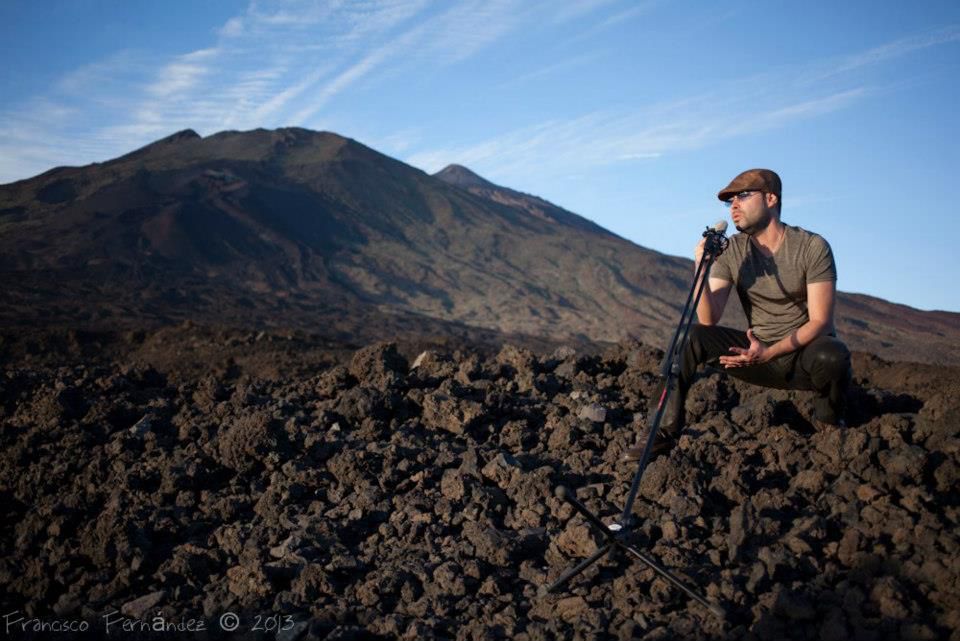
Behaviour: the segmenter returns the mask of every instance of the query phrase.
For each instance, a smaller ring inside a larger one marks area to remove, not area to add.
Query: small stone
[[[861,536],[857,530],[851,528],[846,530],[840,542],[837,553],[838,558],[842,564],[848,567],[852,566],[856,558],[856,554],[859,549]]]
[[[467,491],[470,477],[459,470],[452,468],[448,468],[444,472],[441,478],[440,489],[443,496],[453,501],[459,501],[464,497]]]
[[[514,473],[521,471],[520,465],[512,455],[501,452],[481,469],[481,474],[488,479],[494,482],[501,488],[506,488],[509,484]]]
[[[422,351],[417,357],[414,361],[410,368],[411,370],[419,367],[429,356],[429,351]]]
[[[129,433],[140,438],[152,429],[152,416],[148,414],[139,419],[129,430]]]
[[[452,561],[447,561],[436,568],[433,573],[433,577],[436,582],[438,587],[446,594],[456,596],[462,596],[466,594],[466,585],[464,580],[462,568],[456,563]]]
[[[863,484],[858,487],[856,492],[858,499],[867,503],[871,502],[880,495],[880,491],[868,484]]]
[[[730,524],[730,530],[727,538],[728,550],[730,560],[736,560],[739,556],[741,547],[745,541],[751,526],[752,520],[752,511],[750,502],[737,506],[732,510],[729,522]]]
[[[877,580],[870,594],[871,599],[875,602],[882,616],[896,620],[902,620],[907,618],[909,614],[909,610],[903,602],[904,596],[898,582],[892,577],[886,576]]]
[[[921,475],[927,459],[927,452],[919,446],[908,446],[891,450],[884,450],[878,453],[878,460],[887,473],[893,475],[902,475],[917,478]]]
[[[603,423],[606,419],[607,410],[602,406],[596,403],[591,403],[581,409],[578,415],[580,419],[585,419],[595,423]]]
[[[583,597],[576,596],[560,599],[555,606],[555,611],[556,615],[566,622],[571,623],[575,620],[582,614],[587,611],[589,606]]]
[[[301,621],[295,622],[288,628],[284,629],[282,627],[276,636],[276,641],[295,641],[301,638],[309,627],[310,625],[310,620],[305,620]]]
[[[391,342],[384,342],[365,347],[355,352],[350,361],[349,370],[352,375],[359,380],[376,385],[377,387],[388,386],[396,382],[408,371],[408,365],[403,356],[399,354],[396,344]]]
[[[849,429],[843,432],[841,451],[843,459],[848,461],[853,459],[863,452],[867,446],[869,438],[862,430]]]
[[[560,346],[552,353],[552,358],[558,360],[564,360],[572,358],[576,355],[576,350],[571,347],[567,346]]]
[[[492,526],[486,526],[469,520],[463,526],[464,537],[474,548],[475,556],[495,565],[505,565],[510,562],[510,558],[514,551],[514,547],[506,536],[496,528]]]
[[[54,613],[58,616],[67,616],[79,608],[81,604],[80,600],[68,593],[61,595],[54,607],[53,606]]]
[[[784,541],[787,547],[794,553],[799,555],[812,553],[812,549],[808,543],[798,536],[787,536]]]
[[[454,398],[441,392],[433,392],[423,398],[423,422],[427,426],[446,430],[455,434],[463,434],[467,428],[483,415],[483,406],[476,401]]]
[[[663,540],[670,541],[676,540],[679,534],[679,529],[676,523],[672,520],[667,520],[661,524],[661,532]]]
[[[556,539],[556,547],[569,556],[574,557],[586,557],[596,552],[597,546],[591,534],[590,528],[586,525],[574,525],[566,528]]]
[[[821,470],[813,469],[807,469],[800,472],[794,477],[792,485],[796,488],[810,492],[812,494],[819,494],[823,489],[825,485],[825,478],[824,474]]]
[[[758,587],[767,576],[766,568],[763,563],[757,561],[752,564],[751,571],[746,586],[747,591],[751,593],[755,593]]]
[[[121,606],[121,613],[125,616],[135,619],[141,619],[152,608],[158,605],[163,599],[166,593],[162,590],[151,593],[128,602]]]

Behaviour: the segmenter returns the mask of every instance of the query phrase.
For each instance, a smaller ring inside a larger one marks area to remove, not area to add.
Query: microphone
[[[706,240],[704,248],[704,253],[716,258],[727,248],[729,241],[724,234],[729,224],[724,220],[720,220],[711,228],[708,226],[702,235]]]

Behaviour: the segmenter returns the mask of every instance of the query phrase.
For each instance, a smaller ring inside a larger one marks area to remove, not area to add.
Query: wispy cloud
[[[410,127],[390,134],[386,136],[381,137],[378,141],[377,147],[394,154],[400,154],[405,152],[418,142],[422,135],[420,128],[414,127]]]
[[[244,32],[244,22],[242,16],[234,16],[227,20],[227,21],[218,31],[218,35],[223,38],[231,38],[239,36]]]
[[[812,61],[785,74],[765,74],[732,80],[712,90],[659,105],[643,105],[617,111],[593,111],[574,118],[557,119],[507,131],[483,140],[409,152],[406,161],[431,173],[452,162],[469,165],[489,177],[514,180],[530,174],[564,176],[583,169],[621,162],[650,160],[678,152],[701,148],[739,137],[778,129],[797,121],[814,118],[852,107],[856,103],[885,92],[862,82],[855,72],[866,67],[882,64],[923,49],[960,41],[960,27],[953,26],[910,36],[837,59]],[[782,82],[783,75],[796,78],[793,82]],[[834,77],[834,83],[812,82]]]
[[[334,97],[361,79],[385,65],[401,63],[411,66],[418,61],[440,66],[452,64],[470,57],[520,24],[524,12],[520,0],[476,0],[457,5],[399,33],[345,68],[311,94],[310,103],[290,117],[292,123],[310,127],[312,118]],[[401,19],[407,16],[394,13],[394,18]]]
[[[391,56],[391,48],[384,47],[373,52],[338,74],[312,95],[310,104],[304,107],[290,118],[291,124],[302,125],[309,124],[309,120],[328,103],[330,99],[373,70]],[[297,95],[304,92],[299,91]]]
[[[556,120],[516,130],[482,141],[462,146],[422,151],[407,155],[406,161],[431,173],[448,164],[454,162],[473,167],[491,177],[515,178],[526,175],[534,168],[540,174],[563,175],[581,169],[608,165],[618,162],[655,159],[668,154],[709,146],[729,139],[782,127],[794,121],[817,116],[848,107],[868,93],[862,87],[791,103],[769,104],[764,108],[753,108],[756,96],[749,102],[730,103],[719,96],[706,95],[699,100],[684,99],[630,112],[597,111],[572,119]]]
[[[246,8],[211,30],[210,41],[202,48],[157,59],[153,51],[125,50],[79,66],[52,83],[47,92],[0,106],[0,182],[20,178],[62,163],[78,164],[112,157],[187,126],[205,134],[220,130],[291,125],[318,127],[344,96],[403,73],[423,75],[470,59],[509,37],[527,38],[547,20],[583,37],[636,18],[659,4],[659,0],[628,2],[612,0],[579,0],[559,6],[546,0],[465,0],[453,4],[416,0],[252,0]],[[960,29],[955,25],[931,32],[912,35],[838,59],[818,62],[792,72],[802,79],[786,92],[781,85],[762,95],[741,92],[739,101],[730,100],[728,91],[705,89],[700,95],[680,97],[665,104],[636,105],[607,110],[587,110],[579,116],[547,119],[484,138],[430,148],[421,147],[427,137],[408,130],[394,137],[376,130],[372,138],[391,141],[391,150],[428,170],[456,161],[498,174],[526,165],[567,175],[581,172],[585,166],[614,162],[640,162],[843,109],[871,95],[855,72],[928,48],[960,40]],[[498,85],[513,86],[590,63],[605,52],[597,48],[544,60],[544,65]],[[810,81],[825,74],[835,80],[824,86]]]
[[[106,85],[113,86],[121,82],[125,83],[138,76],[150,71],[151,67],[143,58],[142,54],[131,50],[122,50],[111,54],[100,60],[82,65],[65,74],[55,83],[53,88],[56,92],[73,96],[83,96]]]
[[[595,12],[597,10],[616,3],[618,0],[576,0],[560,6],[559,6],[553,15],[554,22],[563,22],[581,18],[587,14]]]
[[[44,98],[33,98],[17,110],[0,110],[0,182],[7,182],[39,173],[54,166],[78,164],[100,156],[104,149],[104,144],[102,140],[78,136],[69,124],[80,115],[75,109]]]
[[[902,57],[911,53],[944,44],[960,41],[960,25],[950,25],[934,31],[907,36],[863,51],[824,62],[808,72],[801,80],[810,83],[819,82],[829,78]]]
[[[838,72],[847,71],[871,64],[875,64],[887,60],[905,55],[914,51],[925,49],[933,46],[960,41],[960,26],[952,25],[933,32],[911,36],[897,40],[849,57],[835,70]]]
[[[158,98],[167,98],[174,94],[182,92],[195,86],[201,78],[212,71],[211,63],[215,60],[219,52],[215,47],[196,51],[179,56],[173,61],[161,68],[155,81],[147,87],[147,92]]]
[[[297,98],[307,90],[315,85],[332,71],[332,66],[322,66],[311,71],[301,80],[290,86],[275,93],[256,106],[249,115],[251,120],[257,122],[263,122],[271,120],[273,116],[284,109],[286,105]]]
[[[597,50],[588,52],[555,62],[529,72],[508,79],[499,84],[502,87],[523,85],[533,80],[561,72],[567,72],[573,69],[594,61],[610,52],[603,50]]]
[[[662,0],[649,0],[639,1],[632,3],[626,8],[621,9],[602,18],[590,24],[591,25],[575,36],[574,40],[579,42],[593,38],[602,32],[615,26],[620,25],[650,12],[662,3]]]

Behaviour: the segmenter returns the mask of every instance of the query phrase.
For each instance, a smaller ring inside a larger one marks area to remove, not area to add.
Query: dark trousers
[[[723,368],[717,359],[723,355],[734,355],[729,347],[749,348],[749,341],[745,332],[727,327],[694,324],[690,328],[687,343],[681,356],[681,367],[677,385],[671,392],[663,423],[663,429],[666,434],[677,436],[684,425],[684,405],[687,393],[700,363],[722,368],[727,374],[752,384],[781,389],[811,390],[817,393],[814,404],[817,419],[834,424],[845,418],[847,391],[851,378],[850,352],[844,343],[832,336],[820,335],[803,348],[761,364],[741,367]]]

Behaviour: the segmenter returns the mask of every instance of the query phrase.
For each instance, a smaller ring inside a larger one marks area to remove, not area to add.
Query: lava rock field
[[[248,633],[246,638],[311,639],[810,639],[960,639],[960,535],[958,369],[883,361],[855,354],[849,428],[818,431],[810,424],[811,394],[752,387],[716,370],[704,370],[687,397],[687,428],[673,452],[650,463],[640,487],[634,542],[726,610],[726,620],[716,618],[637,561],[606,557],[557,593],[541,596],[538,589],[598,548],[587,523],[554,493],[562,483],[608,523],[619,517],[635,467],[618,459],[644,429],[659,397],[661,351],[633,342],[590,354],[564,347],[543,355],[510,344],[487,356],[467,349],[403,355],[392,342],[366,346],[338,364],[314,367],[307,375],[262,377],[230,369],[183,377],[148,366],[113,363],[51,367],[11,364],[0,371],[0,543],[0,614],[95,621],[112,611],[133,619],[198,617],[213,623],[225,611],[252,617],[281,613],[288,629]],[[227,638],[212,625],[192,638]]]

